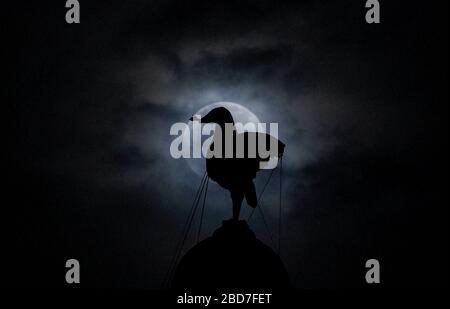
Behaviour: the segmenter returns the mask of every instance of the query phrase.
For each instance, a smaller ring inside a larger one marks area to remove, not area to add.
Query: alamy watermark
[[[367,10],[365,15],[365,19],[367,23],[371,24],[375,23],[376,24],[380,23],[380,4],[378,0],[366,0],[365,7],[369,10]],[[79,24],[80,22],[80,5],[79,1],[75,0],[67,0],[64,7],[68,8],[67,13],[66,11],[65,19],[68,24],[74,24],[72,23]]]
[[[172,125],[170,129],[170,135],[177,136],[172,142],[170,146],[170,153],[172,157],[176,159],[183,158],[204,158],[208,159],[215,158],[257,158],[261,160],[260,165],[261,169],[274,169],[278,163],[270,158],[277,158],[282,154],[279,153],[278,128],[278,123],[269,123],[268,127],[266,123],[227,123],[220,125],[211,126],[201,125],[201,116],[196,114],[193,118],[192,129],[185,123],[179,122]],[[203,136],[209,136],[202,144],[192,142],[195,140],[201,140]]]
[[[380,283],[380,264],[378,260],[376,259],[370,259],[368,260],[367,260],[365,265],[368,270],[365,277],[367,283],[370,284],[376,283],[376,284]]]
[[[380,23],[380,4],[378,0],[367,0],[364,7],[368,8],[367,13],[366,11],[365,19],[368,24],[376,23],[376,24]]]
[[[75,0],[67,0],[64,7],[68,8],[68,9],[65,16],[66,22],[69,24],[76,23],[80,23],[80,6],[79,1]]]
[[[66,282],[69,284],[76,283],[80,283],[80,264],[78,260],[76,259],[69,259],[68,261],[67,259],[65,266],[70,269],[68,269],[65,276]]]

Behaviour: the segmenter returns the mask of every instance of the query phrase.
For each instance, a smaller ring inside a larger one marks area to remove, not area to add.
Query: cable
[[[278,253],[281,257],[281,243],[282,223],[282,156],[280,159],[279,182],[279,209],[278,228]]]
[[[274,241],[268,225],[265,219],[265,217],[262,211],[261,207],[258,207],[259,210],[265,226],[271,241],[273,248],[275,248],[275,243]]]
[[[272,169],[270,174],[267,180],[266,181],[265,185],[264,185],[262,190],[259,195],[257,202],[257,206],[255,208],[253,208],[250,214],[247,219],[248,223],[249,222],[256,208],[257,207],[260,205],[260,201],[265,190],[275,170],[276,169]]]
[[[209,181],[209,177],[207,177],[206,184],[206,185],[203,202],[200,219],[198,232],[197,237],[197,243],[199,242],[202,226],[203,217],[204,213],[206,199],[208,187]]]
[[[198,188],[192,205],[188,216],[183,228],[183,232],[182,236],[178,242],[174,255],[173,255],[167,272],[164,279],[163,285],[166,286],[170,282],[173,272],[178,260],[180,254],[184,246],[184,243],[189,232],[191,222],[196,210],[201,193],[203,190],[206,178],[207,178],[207,173],[205,172],[200,183],[199,188]]]

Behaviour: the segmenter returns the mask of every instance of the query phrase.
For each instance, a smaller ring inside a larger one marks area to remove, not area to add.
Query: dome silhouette
[[[181,260],[175,272],[172,284],[174,288],[198,287],[209,288],[232,287],[243,287],[250,288],[259,287],[268,288],[289,287],[290,283],[286,270],[279,256],[269,247],[256,238],[254,233],[243,220],[239,221],[228,220],[223,222],[221,226],[211,236],[200,242],[187,252]]]

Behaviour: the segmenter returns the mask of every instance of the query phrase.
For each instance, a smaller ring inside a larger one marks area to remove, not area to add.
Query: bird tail
[[[248,205],[252,207],[252,208],[256,208],[257,204],[257,198],[255,186],[252,180],[247,186],[245,193],[245,197]]]

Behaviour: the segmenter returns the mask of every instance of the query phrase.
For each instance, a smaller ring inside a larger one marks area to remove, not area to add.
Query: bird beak
[[[191,117],[190,116],[189,121],[193,121],[193,117]]]

